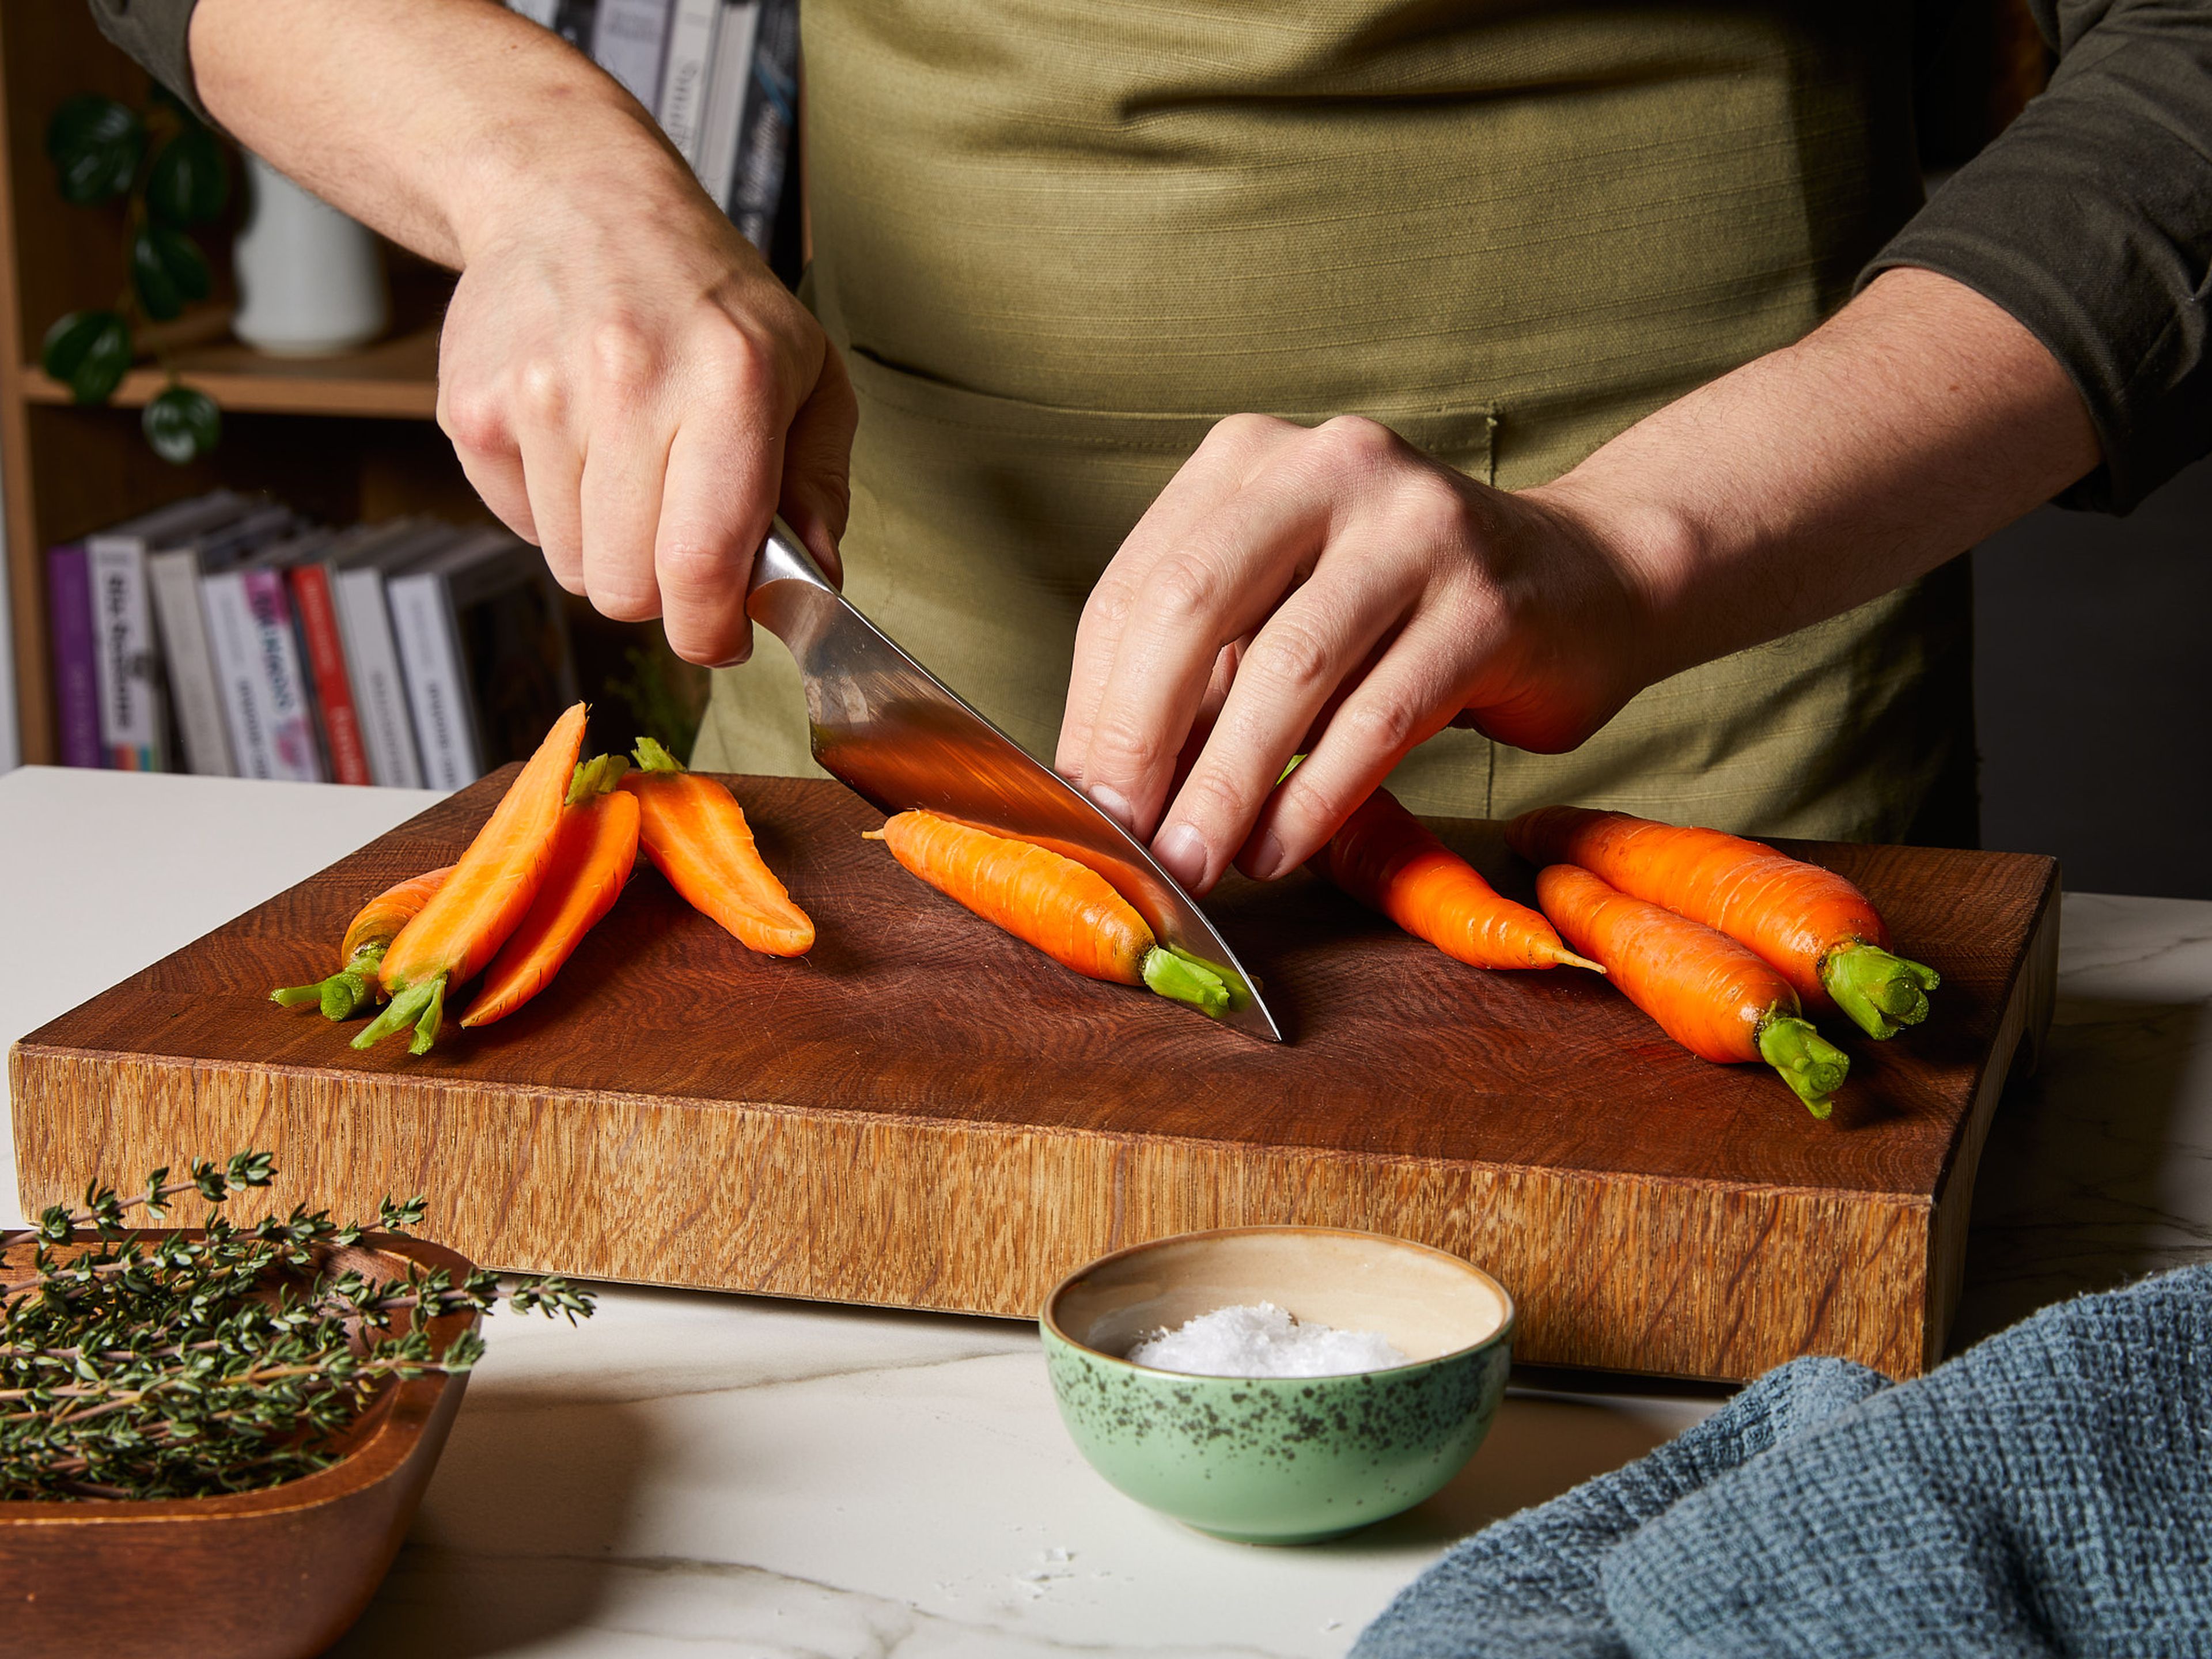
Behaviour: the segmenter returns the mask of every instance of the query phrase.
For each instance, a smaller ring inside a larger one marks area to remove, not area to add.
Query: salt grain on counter
[[[1176,1330],[1158,1332],[1132,1348],[1126,1358],[1136,1364],[1187,1374],[1252,1377],[1321,1376],[1386,1369],[1407,1364],[1409,1358],[1378,1333],[1338,1330],[1323,1324],[1298,1322],[1281,1307],[1263,1304],[1227,1307],[1194,1318]]]

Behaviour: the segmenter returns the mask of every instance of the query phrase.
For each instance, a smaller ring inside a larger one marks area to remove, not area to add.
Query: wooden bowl
[[[251,1492],[167,1501],[0,1501],[0,1652],[11,1659],[154,1659],[188,1652],[204,1659],[301,1659],[323,1652],[359,1617],[388,1570],[415,1513],[463,1395],[466,1376],[431,1374],[389,1388],[338,1439],[339,1462],[301,1479]],[[395,1257],[463,1275],[472,1265],[454,1252],[422,1241],[371,1234],[337,1262],[378,1279],[401,1276]],[[433,1321],[429,1328],[439,1349],[477,1323],[474,1310]]]

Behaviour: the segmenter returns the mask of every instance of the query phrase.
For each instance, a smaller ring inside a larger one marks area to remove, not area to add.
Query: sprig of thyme
[[[406,1266],[401,1277],[378,1281],[341,1261],[369,1230],[300,1207],[241,1228],[215,1212],[197,1237],[180,1232],[131,1236],[134,1210],[157,1222],[188,1192],[218,1209],[237,1191],[271,1185],[276,1171],[268,1153],[245,1151],[220,1164],[201,1159],[180,1180],[160,1168],[132,1197],[93,1182],[78,1207],[49,1206],[33,1227],[0,1234],[0,1499],[179,1498],[255,1489],[299,1477],[333,1462],[332,1443],[387,1386],[430,1372],[465,1372],[480,1359],[484,1345],[472,1329],[438,1345],[428,1327],[441,1316],[508,1307],[575,1320],[592,1312],[591,1292],[556,1277],[520,1282],[504,1292],[497,1275]],[[382,1204],[375,1231],[400,1234],[424,1216],[420,1198]]]

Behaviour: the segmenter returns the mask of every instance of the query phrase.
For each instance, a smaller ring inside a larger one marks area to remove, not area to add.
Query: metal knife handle
[[[837,592],[805,548],[780,522],[772,524],[770,532],[756,556],[748,586],[748,603],[766,585],[781,580],[798,580],[831,594]]]

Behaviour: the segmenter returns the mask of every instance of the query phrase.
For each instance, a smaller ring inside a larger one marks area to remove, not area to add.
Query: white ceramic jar
[[[325,356],[362,345],[380,335],[389,322],[389,301],[380,246],[368,229],[299,185],[258,155],[246,153],[248,209],[234,250],[240,302],[232,326],[240,340],[270,355],[300,356]]]

